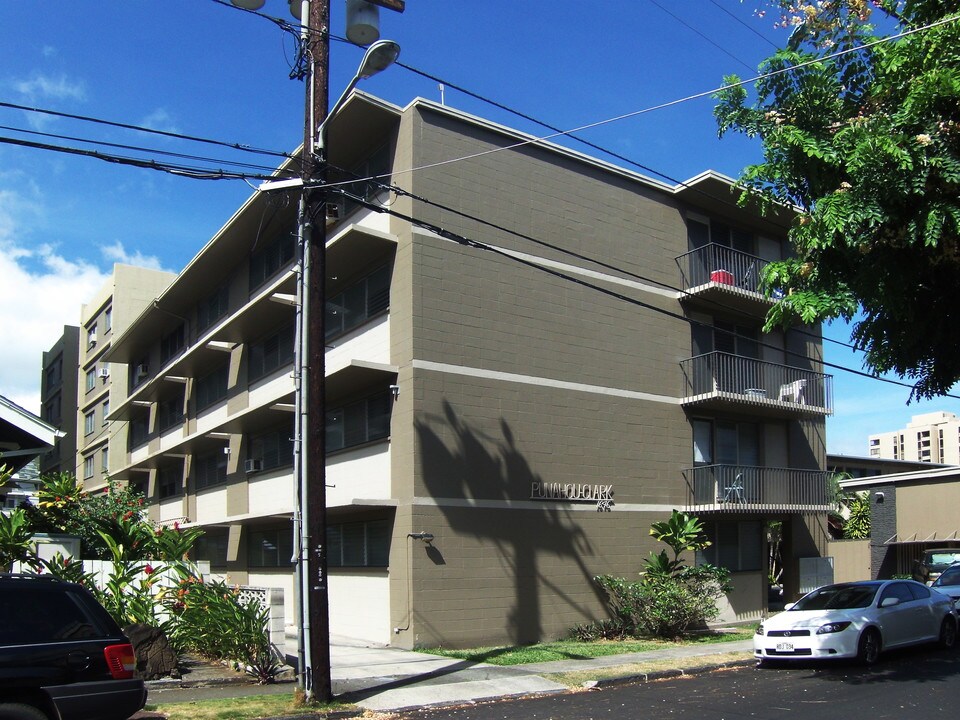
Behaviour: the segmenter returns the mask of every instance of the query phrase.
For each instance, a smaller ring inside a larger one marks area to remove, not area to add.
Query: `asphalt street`
[[[852,663],[794,664],[773,668],[740,667],[644,683],[618,685],[559,695],[406,713],[404,717],[419,720],[507,720],[518,719],[582,720],[602,718],[657,718],[661,720],[738,720],[745,717],[754,720],[848,720],[855,717],[876,720],[922,717],[955,717],[960,709],[960,652],[923,648],[887,653],[874,668],[864,668]]]

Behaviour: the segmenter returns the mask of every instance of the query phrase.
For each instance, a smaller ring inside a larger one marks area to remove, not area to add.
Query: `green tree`
[[[814,3],[769,0],[782,11],[781,21],[795,28],[789,45],[766,60],[760,69],[770,74],[757,83],[753,101],[736,77],[729,77],[715,109],[721,136],[733,130],[762,140],[764,160],[743,171],[741,203],[757,198],[765,208],[777,203],[799,208],[790,236],[797,257],[768,265],[762,279],[764,290],[777,301],[766,318],[766,328],[841,318],[854,321],[851,341],[865,353],[865,366],[878,373],[892,372],[914,383],[911,399],[945,394],[960,378],[960,321],[960,129],[960,0],[910,0],[906,1],[826,0]],[[863,48],[877,37],[872,21],[911,34]]]

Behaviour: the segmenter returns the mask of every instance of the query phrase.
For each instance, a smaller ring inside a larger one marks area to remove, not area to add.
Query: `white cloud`
[[[158,270],[168,270],[162,267],[161,262],[156,256],[149,256],[137,251],[133,253],[128,252],[121,242],[117,241],[111,245],[105,245],[100,248],[101,255],[112,265],[114,263],[119,263],[138,266]]]
[[[164,108],[159,108],[148,115],[141,120],[139,125],[153,130],[174,133],[178,133],[179,130],[172,117]]]
[[[90,260],[67,257],[54,245],[30,242],[26,231],[44,213],[40,203],[11,190],[0,190],[0,324],[4,348],[0,355],[0,393],[38,415],[42,353],[50,348],[62,335],[64,325],[79,325],[81,305],[89,301],[108,279],[114,262],[157,268],[161,265],[157,258],[127,251],[120,241],[100,249],[106,271]]]
[[[65,74],[55,78],[37,73],[30,79],[13,82],[13,87],[16,91],[27,98],[35,101],[53,99],[61,100],[66,99],[83,100],[87,97],[84,82],[70,80]]]
[[[107,279],[107,274],[87,262],[67,259],[60,256],[49,246],[27,249],[4,242],[0,247],[0,324],[3,329],[5,348],[0,355],[0,392],[32,412],[39,414],[39,392],[42,352],[49,349],[61,335],[63,326],[79,324],[80,305],[93,296]]]

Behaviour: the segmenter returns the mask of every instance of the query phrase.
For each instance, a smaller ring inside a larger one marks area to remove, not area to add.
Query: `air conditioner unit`
[[[145,377],[149,371],[148,365],[145,363],[139,363],[135,368],[135,377],[140,378]]]
[[[251,473],[260,471],[263,469],[263,465],[262,460],[258,459],[248,459],[245,461],[244,468],[246,473]]]
[[[110,373],[108,368],[103,367],[98,369],[98,377],[103,378],[101,379],[106,379],[108,378]]]

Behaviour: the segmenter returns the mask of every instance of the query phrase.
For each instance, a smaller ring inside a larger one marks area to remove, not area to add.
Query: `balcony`
[[[717,464],[686,469],[682,471],[688,488],[688,511],[695,514],[719,512],[730,513],[797,513],[826,512],[833,509],[827,471]]]
[[[681,302],[715,309],[720,306],[756,317],[763,317],[773,302],[761,293],[759,284],[760,274],[769,262],[756,256],[716,244],[709,244],[676,258],[681,276]]]
[[[720,352],[713,352],[681,361],[681,366],[684,377],[684,390],[683,405],[706,409],[747,410],[756,414],[781,417],[814,417],[832,414],[832,376],[798,368]]]

